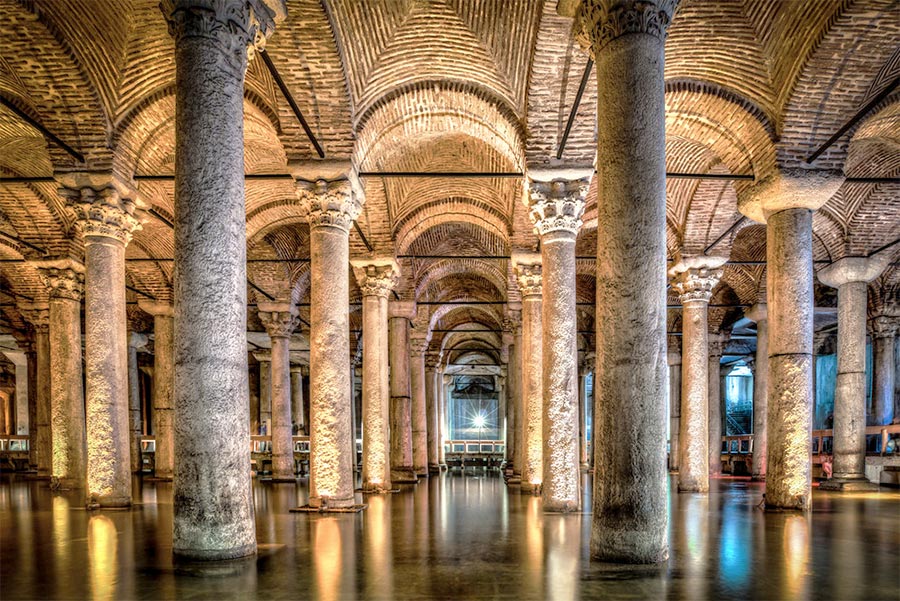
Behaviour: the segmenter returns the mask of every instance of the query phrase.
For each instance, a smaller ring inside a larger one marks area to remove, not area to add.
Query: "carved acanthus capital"
[[[49,305],[45,303],[19,303],[17,307],[23,318],[38,332],[46,332],[49,328]]]
[[[522,323],[521,310],[508,310],[502,321],[502,328],[504,333],[514,336],[518,335],[520,332]]]
[[[321,179],[312,182],[301,181],[297,183],[297,191],[301,204],[306,212],[311,229],[318,227],[336,227],[348,232],[353,222],[358,216],[361,211],[362,203],[358,197],[350,180],[344,179],[329,181]]]
[[[82,264],[70,259],[35,261],[31,264],[38,269],[42,280],[48,290],[51,299],[66,299],[80,302],[83,296],[84,288],[84,268]]]
[[[523,298],[534,297],[540,297],[542,293],[542,272],[539,254],[518,257],[514,255],[513,259],[516,279],[521,294]]]
[[[124,197],[114,186],[110,185],[97,189],[86,186],[76,188],[62,187],[58,192],[66,199],[67,205],[75,211],[78,227],[88,242],[90,237],[101,237],[114,239],[126,245],[131,241],[133,232],[142,228],[139,220],[134,217],[135,203],[131,198]]]
[[[297,314],[297,308],[290,303],[258,303],[258,315],[270,338],[286,338],[290,336],[300,321]]]
[[[716,333],[709,333],[708,340],[709,356],[711,359],[716,358],[721,358],[728,341],[728,337],[724,335]]]
[[[564,232],[576,236],[582,224],[581,218],[584,212],[586,195],[590,184],[589,178],[574,180],[532,181],[530,185],[529,206],[529,215],[537,234],[542,237],[547,234],[555,232]]]
[[[691,302],[704,302],[708,303],[711,298],[713,289],[722,277],[722,267],[727,259],[723,257],[698,256],[683,258],[670,268],[668,274],[672,281],[672,287],[679,296],[680,301],[684,304]]]
[[[873,334],[875,338],[891,338],[897,335],[898,331],[900,331],[900,320],[895,317],[882,315],[876,317],[871,320]]]
[[[588,49],[595,59],[604,46],[618,38],[630,34],[648,34],[664,41],[676,7],[680,0],[582,0],[575,15],[576,23],[576,38],[582,46]]]
[[[400,272],[399,265],[392,259],[376,259],[374,260],[357,260],[351,261],[352,268],[363,297],[370,296],[376,296],[384,298],[388,298],[399,280]]]

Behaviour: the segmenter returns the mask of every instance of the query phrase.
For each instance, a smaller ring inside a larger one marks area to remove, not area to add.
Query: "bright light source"
[[[484,414],[479,413],[474,417],[473,422],[474,427],[479,428],[483,428],[486,423],[486,418]]]

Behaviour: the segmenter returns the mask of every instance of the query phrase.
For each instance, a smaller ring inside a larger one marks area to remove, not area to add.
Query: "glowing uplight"
[[[473,419],[473,426],[480,429],[484,427],[486,423],[486,416],[482,413],[478,413]]]

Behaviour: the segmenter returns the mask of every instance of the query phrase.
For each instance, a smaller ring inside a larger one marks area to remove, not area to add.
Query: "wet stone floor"
[[[589,561],[590,514],[543,515],[539,499],[506,487],[498,473],[448,472],[388,496],[367,496],[368,508],[360,514],[311,515],[288,512],[306,501],[305,479],[296,485],[254,482],[259,555],[248,560],[199,567],[172,565],[172,484],[135,481],[136,506],[130,510],[87,512],[74,497],[50,493],[46,483],[8,475],[0,479],[0,598],[5,599],[345,599],[728,599],[900,599],[900,491],[884,488],[878,493],[839,494],[815,490],[812,514],[766,513],[757,508],[764,486],[741,480],[713,480],[711,494],[670,494],[670,560],[664,565],[638,568]],[[585,475],[585,507],[590,507],[589,479]]]

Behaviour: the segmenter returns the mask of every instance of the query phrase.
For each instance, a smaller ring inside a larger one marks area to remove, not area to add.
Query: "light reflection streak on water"
[[[116,598],[117,551],[118,535],[115,525],[108,517],[101,515],[91,517],[88,523],[88,549],[92,598],[96,601],[111,601]]]

